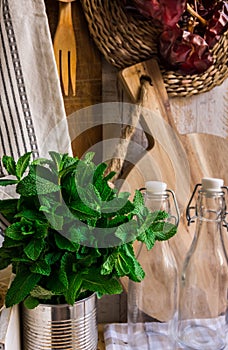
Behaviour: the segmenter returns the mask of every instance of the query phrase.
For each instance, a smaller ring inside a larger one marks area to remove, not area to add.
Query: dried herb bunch
[[[197,0],[125,0],[126,9],[133,11],[134,14],[139,13],[145,18],[157,21],[161,24],[163,29],[159,41],[159,52],[161,60],[166,67],[174,69],[184,74],[192,74],[201,73],[208,69],[213,63],[213,58],[211,50],[219,40],[221,36],[228,28],[228,5],[227,1]]]

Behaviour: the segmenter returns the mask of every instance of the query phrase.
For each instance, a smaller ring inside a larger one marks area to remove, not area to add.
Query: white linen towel
[[[44,0],[0,0],[0,159],[4,154],[11,155],[16,159],[26,152],[32,151],[34,158],[48,156],[48,151],[57,151],[72,154],[70,137],[68,131],[67,119],[65,114],[64,105],[53,49]],[[0,198],[5,198],[11,195],[7,187],[0,187]],[[5,175],[0,161],[0,176]]]
[[[129,350],[132,348],[128,344],[128,325],[125,323],[114,323],[112,324],[108,324],[104,326],[104,336],[105,346],[106,350]],[[153,336],[153,338],[149,340],[149,345],[148,345],[146,336],[140,338],[141,341],[140,346],[137,350],[151,350],[149,349],[158,350],[167,350],[168,348],[174,350],[180,350],[184,348],[172,341],[167,342],[166,338],[159,337],[159,333],[158,335]],[[162,333],[166,325],[161,323],[157,323],[157,331]],[[147,326],[148,330],[148,334],[150,334],[150,325],[148,322]],[[203,335],[206,340],[207,334],[206,329]],[[227,345],[224,350],[228,350],[228,345]],[[134,350],[137,348],[134,346]],[[207,322],[210,323],[210,321]],[[153,327],[154,329],[154,324]]]
[[[42,156],[46,156],[49,150],[55,150],[61,152],[71,152],[71,144],[67,126],[63,100],[54,57],[53,49],[44,2],[43,0],[0,0],[0,117],[1,122],[0,133],[0,157],[4,154],[12,155],[16,158],[28,151],[32,151],[34,157]],[[62,132],[57,128],[55,134],[53,131],[58,125]]]

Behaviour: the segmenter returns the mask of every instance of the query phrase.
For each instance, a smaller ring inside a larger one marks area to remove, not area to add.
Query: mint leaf
[[[37,222],[44,219],[44,215],[33,209],[30,209],[26,208],[19,212],[19,213],[15,215],[15,218],[19,218],[21,217],[25,218],[29,220],[37,220]]]
[[[104,181],[106,181],[106,182],[110,180],[115,176],[116,172],[115,171],[111,171],[109,174],[104,177]]]
[[[113,173],[106,176],[107,177],[102,177],[104,176],[104,172],[107,167],[108,166],[104,163],[100,163],[102,164],[98,165],[94,172],[93,180],[93,184],[96,189],[99,193],[100,197],[102,200],[103,201],[107,201],[113,199],[114,197],[115,190],[112,189],[107,182],[110,179],[108,178],[112,178],[114,175]]]
[[[32,239],[24,249],[24,251],[28,258],[34,261],[37,260],[43,250],[45,246],[45,241],[42,239],[36,240],[38,239]]]
[[[29,309],[33,309],[39,305],[39,300],[31,296],[29,296],[25,299],[24,304],[24,306]]]
[[[49,154],[51,157],[55,165],[57,170],[60,171],[61,169],[62,157],[64,157],[60,154],[56,152],[52,151],[50,151]]]
[[[67,232],[64,234],[66,234],[68,239],[74,244],[81,244],[84,242],[88,242],[88,237],[90,237],[92,233],[91,233],[89,229],[86,225],[81,225],[80,227],[77,221],[73,226],[71,226]]]
[[[17,240],[24,240],[25,237],[29,235],[34,235],[36,232],[37,228],[41,227],[42,228],[44,226],[40,226],[36,227],[36,223],[35,223],[24,218],[23,219],[22,217],[20,222],[16,222],[7,227],[6,232],[6,236],[12,239]]]
[[[67,268],[69,253],[65,253],[62,257],[60,265],[59,276],[59,280],[61,281],[65,288],[66,290],[68,287],[68,281],[67,272]]]
[[[84,158],[85,163],[90,164],[92,161],[95,155],[95,153],[93,152],[87,152]]]
[[[1,246],[0,262],[0,270],[1,270],[7,267],[11,264],[11,250],[8,249],[3,246],[2,248]]]
[[[51,252],[53,253],[49,253],[45,255],[44,259],[47,264],[52,265],[56,263],[61,258],[62,254],[61,252]]]
[[[5,232],[6,236],[14,240],[20,241],[24,238],[23,237],[21,230],[21,223],[19,222],[17,222],[12,224],[8,227],[7,228]]]
[[[88,272],[88,275],[83,275],[83,288],[84,288],[90,291],[97,292],[98,296],[101,297],[102,295],[109,294],[119,294],[122,292],[122,288],[120,282],[114,277],[102,276],[99,269],[93,269]]]
[[[63,226],[64,220],[63,216],[59,215],[56,214],[51,212],[52,213],[46,213],[46,218],[50,225],[53,229],[58,231],[61,230],[62,230]]]
[[[0,213],[9,221],[11,221],[14,217],[17,212],[17,209],[18,199],[6,199],[4,200],[0,200]]]
[[[137,238],[138,241],[140,241],[145,244],[148,250],[151,250],[153,247],[156,241],[156,237],[155,233],[151,227],[146,230],[146,231],[141,233]]]
[[[151,225],[154,229],[155,226],[152,226],[156,224],[156,223],[163,222],[168,216],[168,214],[167,213],[163,211],[164,212],[149,212],[149,210],[147,215],[143,217],[143,222],[141,222],[141,224],[138,230],[138,234],[139,236],[142,232],[143,234]]]
[[[73,211],[74,214],[81,220],[85,220],[89,218],[96,218],[100,217],[100,213],[92,209],[85,204],[81,201],[76,201],[78,202],[72,202],[70,206]]]
[[[3,246],[6,248],[12,248],[19,247],[23,245],[23,241],[22,243],[21,241],[12,239],[7,236],[6,235],[4,239]]]
[[[80,274],[81,273],[74,274],[76,273],[73,273],[69,275],[69,286],[66,293],[65,294],[66,302],[71,305],[73,305],[77,297],[80,293],[81,288],[82,284],[82,278]]]
[[[35,263],[30,267],[30,271],[34,273],[46,276],[49,276],[51,272],[51,266],[44,260],[40,261],[38,261]]]
[[[88,184],[87,188],[84,188],[78,187],[78,191],[80,199],[87,205],[91,208],[95,210],[100,212],[101,201],[102,201],[101,197],[99,192],[93,184]]]
[[[31,297],[41,300],[46,300],[51,299],[51,297],[55,295],[55,294],[48,290],[38,285],[36,285],[34,289],[30,292]]]
[[[106,219],[107,225],[105,225],[111,228],[112,227],[116,227],[121,225],[129,221],[128,217],[124,215],[119,215],[111,219],[107,220]]]
[[[52,272],[48,278],[47,283],[46,281],[46,286],[48,290],[52,291],[54,294],[58,294],[63,293],[66,291],[66,287],[64,283],[61,281],[62,277],[61,278],[59,270],[56,269],[56,270]]]
[[[118,252],[115,252],[109,256],[108,257],[104,262],[101,269],[101,274],[103,275],[107,275],[111,274],[115,266],[116,260],[118,256]]]
[[[99,182],[99,179],[103,180],[103,176],[105,171],[107,167],[107,164],[106,163],[103,163],[99,164],[96,168],[94,172],[93,181],[93,182],[95,185],[98,180]]]
[[[118,276],[122,277],[123,276],[127,275],[131,279],[136,282],[139,282],[144,278],[145,274],[141,266],[137,260],[135,256],[133,248],[131,244],[125,244],[118,248],[119,255],[118,253],[118,258],[116,261],[115,266]]]
[[[10,156],[6,156],[5,154],[2,158],[2,162],[9,175],[12,175],[16,176],[16,163],[14,159]]]
[[[17,271],[17,272],[16,276],[11,285],[6,295],[5,301],[6,307],[10,307],[21,302],[28,296],[30,292],[40,280],[41,276],[37,274],[35,274],[24,268],[22,269]]]
[[[155,231],[156,239],[160,241],[167,240],[174,236],[175,235],[177,231],[177,227],[167,222],[163,222],[165,223],[161,223],[156,226]]]
[[[62,180],[66,181],[65,180],[73,175],[75,175],[77,165],[79,161],[79,160],[77,157],[73,158],[66,155],[64,155],[62,159],[62,163],[61,166],[62,170],[60,171],[59,172],[59,178],[60,176],[62,182]]]
[[[24,257],[14,257],[16,258],[12,258],[12,263],[16,262],[16,263],[20,262],[21,263],[27,263],[31,262],[28,258]]]
[[[129,194],[127,193],[125,194],[127,195],[116,198],[115,198],[110,201],[102,202],[102,205],[101,210],[103,214],[108,213],[111,217],[111,215],[122,214],[128,213],[130,211],[134,208],[132,204],[128,200]]]
[[[137,233],[137,228],[138,226],[136,222],[132,220],[117,227],[115,234],[115,236],[119,238],[120,239],[122,244],[125,243],[127,243],[136,239]]]
[[[58,192],[60,190],[60,186],[53,182],[37,175],[35,169],[30,167],[30,171],[28,175],[21,180],[18,184],[16,189],[17,193],[23,196],[27,197],[31,196],[40,195]]]
[[[58,248],[62,250],[66,250],[72,252],[77,252],[80,247],[81,246],[77,243],[75,243],[64,237],[59,233],[55,233],[55,241]]]
[[[135,193],[133,200],[133,202],[138,212],[141,213],[142,209],[144,209],[145,205],[144,207],[144,199],[142,193],[138,190],[136,190]]]
[[[14,185],[18,183],[18,180],[4,179],[0,179],[0,186],[5,186]]]
[[[20,157],[17,162],[16,167],[16,175],[19,180],[21,179],[28,166],[29,165],[32,152],[28,152]]]

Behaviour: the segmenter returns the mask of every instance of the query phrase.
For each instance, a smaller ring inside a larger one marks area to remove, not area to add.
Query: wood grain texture
[[[69,92],[69,96],[64,96],[64,101],[66,113],[69,118],[74,112],[84,108],[101,102],[102,98],[102,68],[101,57],[88,31],[87,24],[81,6],[80,1],[76,1],[72,3],[72,15],[75,34],[77,41],[77,64],[76,83],[77,87],[76,96],[73,96],[71,89]],[[93,124],[93,119],[87,129],[86,134],[80,135],[72,142],[72,147],[74,154],[80,157],[95,143],[101,140],[102,136],[102,128],[100,127],[92,128]],[[53,39],[58,21],[58,1],[49,0],[45,0],[47,14],[48,16],[51,33]],[[74,123],[78,123],[76,119]]]
[[[178,194],[181,190],[186,172],[186,169],[181,159],[179,152],[182,148],[174,147],[177,140],[183,148],[190,166],[190,185],[182,197],[181,209],[184,210],[194,185],[200,181],[202,176],[211,176],[224,178],[226,185],[228,181],[227,157],[228,151],[227,127],[228,111],[227,107],[228,95],[228,79],[220,86],[215,88],[210,92],[189,98],[176,98],[170,100],[173,119],[169,120],[157,115],[156,111],[159,112],[159,107],[152,90],[146,107],[155,111],[155,114],[145,113],[145,117],[147,125],[156,139],[156,149],[152,149],[149,155],[145,150],[133,171],[130,169],[125,182],[126,190],[133,193],[135,189],[144,186],[144,180],[159,179],[161,172],[155,170],[162,169],[162,180],[167,182],[170,188],[174,189]],[[194,227],[187,227],[183,214],[177,236],[170,241],[180,266],[182,265],[183,259],[190,245],[194,232]],[[103,94],[111,100],[120,100],[129,102],[129,97],[126,97],[126,92],[122,91],[117,81],[117,77],[119,72],[106,64],[102,67],[105,71],[106,82],[110,71],[112,87],[118,86],[119,91],[113,90],[113,94],[111,94],[110,86],[103,86]],[[177,161],[179,172],[183,169],[183,182],[179,176],[179,181],[175,182],[176,170],[173,164]],[[127,286],[127,279],[123,283]]]
[[[59,19],[53,42],[56,64],[57,62],[58,73],[62,84],[62,88],[65,96],[68,96],[69,88],[70,83],[73,96],[75,96],[76,90],[76,76],[77,50],[76,39],[73,26],[72,15],[71,8],[72,10],[71,2],[59,2]]]
[[[99,324],[98,327],[98,345],[97,350],[105,350],[104,334],[103,333],[103,324]]]
[[[170,102],[177,127],[180,134],[199,133],[204,133],[216,135],[224,138],[228,138],[228,80],[227,78],[221,86],[217,86],[207,93],[197,95],[190,98],[176,98],[170,99]]]

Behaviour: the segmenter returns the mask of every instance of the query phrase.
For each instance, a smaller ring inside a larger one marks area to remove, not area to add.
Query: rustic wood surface
[[[125,182],[131,185],[132,191],[143,186],[145,181],[152,179],[165,181],[170,189],[174,189],[176,193],[180,208],[185,211],[189,199],[196,183],[200,183],[202,177],[206,176],[213,177],[220,177],[224,179],[225,183],[228,183],[227,167],[225,167],[228,151],[228,144],[227,139],[214,135],[197,133],[187,134],[179,134],[169,105],[169,101],[160,71],[158,66],[154,60],[140,65],[138,64],[134,75],[132,72],[132,67],[126,69],[122,78],[125,84],[130,87],[138,84],[138,88],[132,94],[132,99],[136,103],[138,96],[138,90],[145,90],[144,105],[145,111],[141,112],[141,117],[155,139],[155,143],[152,149],[146,153],[144,163],[141,158],[128,175]],[[140,254],[140,261],[146,273],[146,278],[142,283],[145,296],[142,302],[141,308],[151,316],[160,320],[164,320],[169,310],[169,305],[166,304],[168,299],[166,294],[167,288],[167,276],[162,273],[162,264],[158,263],[162,252],[162,244],[156,246],[155,252],[152,249],[151,256],[157,256],[157,263],[152,258],[151,265],[148,261],[150,255],[147,254],[145,249],[145,258]],[[170,240],[175,255],[179,266],[181,272],[183,262],[193,238],[183,214],[178,229],[178,234]],[[138,76],[139,72],[150,76],[153,83],[153,86],[147,81],[142,85]],[[153,268],[154,263],[160,266],[158,278]],[[151,305],[151,299],[156,301],[156,305]],[[164,309],[159,308],[160,305],[167,305]],[[135,171],[136,165],[141,173]],[[204,276],[208,271],[204,270]],[[159,174],[156,172],[159,168]],[[214,300],[211,300],[211,306]]]
[[[105,350],[105,345],[103,331],[103,326],[104,325],[100,324],[98,326],[98,345],[97,350]]]
[[[176,98],[170,99],[171,108],[173,116],[171,124],[178,136],[183,142],[187,156],[190,162],[191,171],[191,175],[195,175],[191,179],[191,188],[185,198],[186,202],[182,204],[182,210],[185,209],[193,184],[200,182],[202,176],[211,176],[224,178],[226,185],[228,181],[227,155],[228,141],[228,78],[223,84],[206,93],[189,98]],[[172,188],[171,178],[175,181],[175,174],[173,174],[173,164],[170,163],[170,156],[169,152],[173,153],[173,142],[172,133],[164,124],[164,130],[158,118],[152,119],[147,115],[147,124],[155,138],[161,137],[165,137],[163,147],[156,144],[158,154],[153,156],[157,165],[163,167],[163,177],[169,184]],[[105,62],[103,64],[103,96],[105,102],[112,101],[118,101],[129,102],[130,100],[125,88],[118,81],[119,71]],[[148,152],[145,151],[144,158],[142,153],[142,159],[133,170],[130,171],[125,181],[126,190],[133,192],[137,188],[144,186],[144,179],[148,180],[154,174],[153,163],[148,161]],[[194,227],[187,228],[184,216],[182,216],[181,226],[184,230],[179,229],[178,234],[171,242],[180,265],[189,246],[194,232]],[[159,109],[158,105],[152,93],[148,99],[147,108]],[[111,138],[114,131],[107,128],[104,131],[104,137]],[[136,142],[142,142],[143,135],[139,131],[134,140]],[[182,182],[180,181],[174,191],[178,192]],[[166,144],[169,151],[168,153],[164,152],[164,144]],[[181,236],[182,249],[178,244]],[[127,279],[122,282],[127,288]],[[120,125],[123,118],[120,114]],[[180,170],[183,164],[179,161]],[[170,176],[170,168],[174,177]],[[178,154],[174,155],[178,160]],[[120,128],[118,125],[117,132]],[[183,167],[183,175],[185,170]]]

